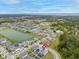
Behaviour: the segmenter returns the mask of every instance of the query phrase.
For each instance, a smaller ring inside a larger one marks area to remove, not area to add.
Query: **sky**
[[[79,13],[79,0],[0,0],[0,14],[14,14],[17,13],[15,14],[24,13]]]

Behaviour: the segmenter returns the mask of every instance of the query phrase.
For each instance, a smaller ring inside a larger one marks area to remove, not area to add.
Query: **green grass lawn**
[[[47,55],[42,57],[42,59],[53,59],[53,57],[51,53],[49,52]]]

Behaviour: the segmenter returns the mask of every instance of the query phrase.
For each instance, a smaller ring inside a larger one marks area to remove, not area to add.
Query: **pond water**
[[[34,36],[32,33],[25,33],[21,32],[11,29],[6,29],[4,30],[0,30],[0,34],[12,40],[12,41],[19,42],[27,40],[32,40]]]

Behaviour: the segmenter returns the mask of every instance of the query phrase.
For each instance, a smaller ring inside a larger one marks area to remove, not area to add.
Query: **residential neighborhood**
[[[27,39],[23,41],[15,43],[14,43],[10,40],[7,39],[5,35],[1,34],[0,43],[0,55],[3,56],[4,59],[19,59],[17,58],[22,59],[40,59],[44,56],[48,54],[49,50],[48,52],[48,48],[50,41],[55,40],[58,36],[59,35],[61,34],[62,31],[58,30],[57,29],[56,33],[52,31],[50,26],[49,26],[48,22],[37,21],[35,20],[36,21],[32,20],[25,20],[27,21],[20,22],[6,23],[1,23],[0,25],[1,29],[0,27],[0,34],[1,32],[1,31],[5,30],[8,29],[6,30],[10,29],[25,33],[29,32],[27,33],[31,32],[37,36],[34,37],[30,39],[32,40],[27,40]],[[39,23],[34,23],[37,22]],[[6,34],[8,35],[7,32]],[[56,34],[59,33],[60,33],[60,34]],[[9,34],[12,35],[14,34]]]

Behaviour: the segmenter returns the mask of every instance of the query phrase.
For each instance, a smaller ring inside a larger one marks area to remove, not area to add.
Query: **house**
[[[6,43],[6,39],[2,38],[0,40],[0,44]]]
[[[12,47],[14,45],[10,42],[7,42],[5,45],[6,48]]]

